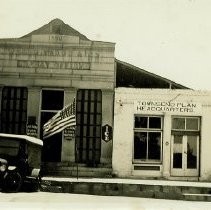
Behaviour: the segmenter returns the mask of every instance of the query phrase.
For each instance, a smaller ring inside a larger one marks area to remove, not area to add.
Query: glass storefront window
[[[145,162],[161,162],[162,146],[162,117],[158,116],[135,116],[134,123],[134,144],[133,157],[135,162],[140,162],[138,161]]]

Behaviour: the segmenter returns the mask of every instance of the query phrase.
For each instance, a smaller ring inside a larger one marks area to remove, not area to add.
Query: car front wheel
[[[22,177],[20,173],[16,171],[12,171],[14,172],[9,172],[6,176],[4,180],[4,185],[3,190],[6,192],[16,192],[20,191],[23,181]]]

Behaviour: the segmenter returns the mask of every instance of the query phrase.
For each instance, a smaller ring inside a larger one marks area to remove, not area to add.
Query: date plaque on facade
[[[110,125],[106,124],[107,125],[102,126],[102,140],[106,141],[104,142],[110,142],[108,141],[112,140],[112,134],[113,136],[112,131],[112,127]]]

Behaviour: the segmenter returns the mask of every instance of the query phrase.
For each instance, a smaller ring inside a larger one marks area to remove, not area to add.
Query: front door
[[[187,176],[185,177],[192,176],[198,176],[199,174],[199,136],[195,135],[180,135],[174,134],[176,135],[172,135],[171,150],[171,175],[174,176]]]

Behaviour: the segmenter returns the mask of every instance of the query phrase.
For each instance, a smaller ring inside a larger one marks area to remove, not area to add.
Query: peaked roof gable
[[[61,20],[57,18],[56,18],[43,26],[27,34],[20,38],[25,38],[29,37],[33,35],[51,34],[65,35],[76,36],[83,40],[89,40],[86,36],[77,31],[67,24],[66,24]]]

